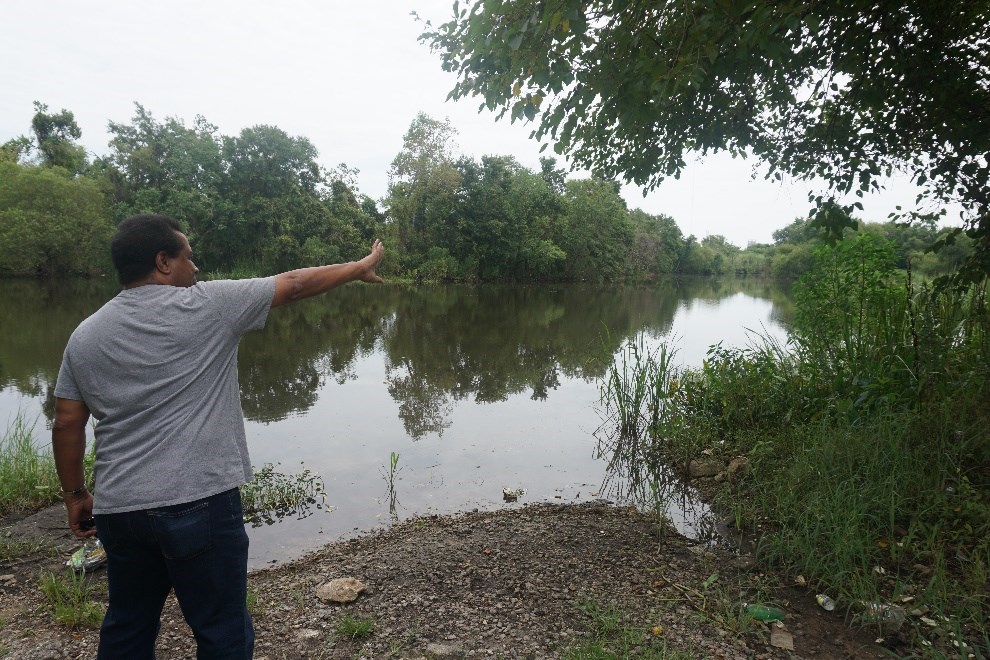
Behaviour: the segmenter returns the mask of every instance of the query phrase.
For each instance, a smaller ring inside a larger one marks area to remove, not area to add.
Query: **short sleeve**
[[[216,302],[221,318],[230,323],[237,334],[264,328],[275,292],[275,277],[238,280],[221,280],[205,282],[198,284]]]
[[[55,388],[55,396],[59,398],[77,400],[82,400],[83,398],[79,390],[71,368],[70,351],[71,341],[70,345],[66,347],[58,375]]]

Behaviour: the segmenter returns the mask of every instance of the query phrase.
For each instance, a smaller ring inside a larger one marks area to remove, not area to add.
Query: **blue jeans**
[[[254,630],[246,605],[248,538],[244,526],[239,490],[235,488],[217,495],[188,503],[154,509],[96,516],[96,529],[108,555],[109,606],[101,629],[98,659],[103,660],[135,660],[152,659],[164,604],[170,590],[174,590],[182,612],[197,640],[197,659],[250,659],[253,653]]]

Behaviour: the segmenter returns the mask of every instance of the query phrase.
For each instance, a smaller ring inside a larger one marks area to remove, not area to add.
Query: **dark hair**
[[[157,253],[164,251],[170,257],[177,257],[184,246],[176,232],[183,232],[182,226],[176,219],[168,216],[152,214],[131,216],[120,223],[111,242],[111,256],[120,283],[125,286],[145,277],[154,270]]]

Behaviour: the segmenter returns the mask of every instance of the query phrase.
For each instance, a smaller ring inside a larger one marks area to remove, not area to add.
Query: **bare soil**
[[[777,576],[759,571],[749,557],[728,550],[700,547],[634,509],[603,505],[537,505],[500,511],[411,519],[386,530],[331,544],[295,562],[250,573],[249,595],[257,636],[255,658],[564,658],[597,639],[614,654],[594,657],[665,657],[678,650],[693,658],[890,658],[872,632],[848,627],[840,612],[825,612],[815,604],[814,594]],[[0,657],[32,660],[95,657],[99,632],[88,628],[71,629],[55,623],[37,588],[40,570],[64,570],[65,559],[78,544],[66,530],[62,508],[54,507],[6,525],[0,533],[37,542],[37,548],[23,557],[0,563]],[[157,658],[195,658],[195,643],[172,597],[164,612]],[[743,601],[771,604],[785,611],[784,631],[793,638],[793,651],[771,645],[771,625],[738,616]],[[338,577],[353,577],[367,585],[356,601],[346,604],[325,603],[316,596],[319,585]],[[90,573],[95,599],[105,602],[105,570]],[[369,633],[351,639],[346,623],[371,622]],[[593,611],[615,614],[614,626],[596,625]]]

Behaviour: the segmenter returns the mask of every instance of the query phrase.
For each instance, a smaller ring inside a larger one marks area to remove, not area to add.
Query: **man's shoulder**
[[[115,298],[111,298],[92,313],[81,321],[73,332],[70,338],[83,334],[95,326],[97,326],[115,314]]]

